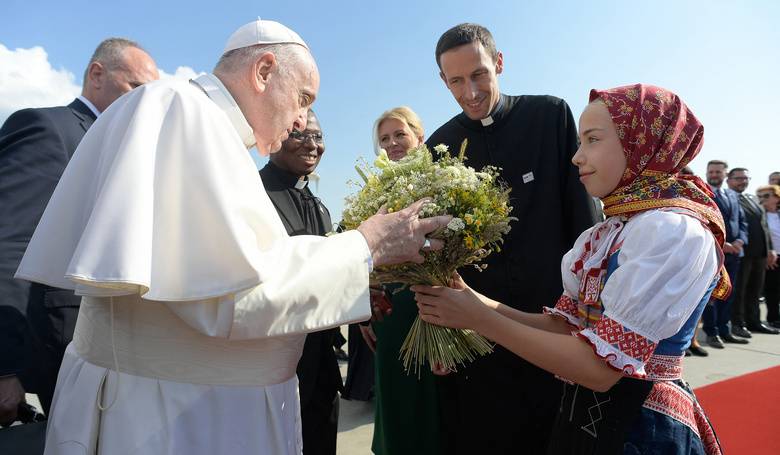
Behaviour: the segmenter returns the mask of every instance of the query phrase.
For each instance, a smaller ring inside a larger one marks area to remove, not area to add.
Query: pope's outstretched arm
[[[168,306],[189,325],[207,335],[238,339],[259,338],[309,332],[368,319],[370,315],[367,286],[370,263],[381,265],[391,263],[422,260],[418,245],[423,242],[425,233],[436,229],[449,221],[449,217],[437,217],[421,220],[417,218],[421,201],[392,215],[377,215],[366,221],[358,230],[325,238],[316,236],[298,236],[282,239],[263,258],[272,270],[260,285],[245,291],[199,302],[169,302]],[[442,245],[433,240],[431,248],[438,249]]]

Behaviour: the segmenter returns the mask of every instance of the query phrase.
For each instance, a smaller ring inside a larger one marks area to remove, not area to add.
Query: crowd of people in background
[[[702,328],[706,334],[706,344],[712,348],[723,349],[729,344],[740,345],[748,344],[753,333],[780,335],[780,264],[777,259],[780,246],[780,220],[778,216],[778,205],[780,201],[780,172],[770,173],[765,184],[760,184],[753,195],[747,191],[751,178],[749,170],[742,167],[730,168],[725,160],[712,160],[707,163],[706,178],[725,223],[727,239],[724,247],[725,265],[733,287],[732,293],[724,300],[712,299],[702,315]],[[696,338],[686,354],[705,357],[708,353]],[[766,321],[761,320],[761,302],[766,306]],[[688,168],[685,173],[693,174]]]

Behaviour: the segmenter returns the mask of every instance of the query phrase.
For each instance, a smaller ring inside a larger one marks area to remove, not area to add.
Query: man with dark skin
[[[309,177],[318,165],[325,151],[325,145],[320,123],[311,109],[308,113],[306,128],[302,131],[293,131],[277,153],[271,154],[270,161],[260,172],[266,192],[273,203],[289,235],[324,235],[331,231],[332,226],[329,211],[308,188]],[[304,454],[335,454],[338,417],[338,392],[343,389],[341,377],[333,346],[334,339],[340,329],[334,328],[307,334],[302,355],[297,367],[300,397]]]
[[[744,254],[738,275],[737,286],[732,292],[737,292],[734,302],[731,319],[732,325],[732,331],[735,335],[751,337],[751,332],[778,335],[780,331],[760,321],[759,301],[760,293],[764,286],[765,270],[768,259],[773,254],[771,240],[767,224],[765,211],[755,196],[746,192],[750,179],[749,171],[744,168],[734,168],[729,171],[727,181],[729,188],[738,193],[741,207],[744,211],[748,226],[748,241],[744,249]]]
[[[467,163],[476,169],[489,165],[501,167],[501,177],[511,188],[512,216],[517,217],[500,251],[492,253],[487,259],[488,268],[479,274],[469,268],[460,271],[465,281],[479,292],[523,311],[540,313],[543,306],[553,306],[561,295],[560,260],[579,235],[596,222],[595,207],[580,181],[578,171],[570,162],[578,146],[576,126],[571,111],[564,100],[550,96],[512,96],[501,93],[497,78],[503,71],[504,56],[499,52],[489,31],[478,24],[460,24],[443,33],[437,44],[436,57],[441,79],[463,111],[434,132],[426,142],[429,147],[442,143],[457,151],[464,139],[468,139]],[[442,378],[440,388],[444,442],[447,453],[468,454],[544,453],[560,399],[561,385],[554,377],[497,346],[494,352]]]
[[[0,356],[0,424],[13,422],[16,418],[18,405],[23,402],[25,391],[38,394],[44,411],[48,412],[53,395],[58,371],[67,345],[72,337],[81,298],[70,291],[14,279],[14,275],[30,238],[66,166],[82,137],[101,112],[122,95],[145,83],[160,78],[155,62],[137,43],[123,38],[109,38],[100,43],[86,67],[81,96],[66,106],[46,108],[22,109],[12,114],[0,128],[0,257],[0,342],[4,351]]]

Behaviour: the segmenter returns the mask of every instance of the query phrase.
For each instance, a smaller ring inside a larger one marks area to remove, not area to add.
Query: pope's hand
[[[426,198],[418,201],[406,208],[397,212],[388,214],[383,210],[363,222],[357,229],[365,238],[371,252],[374,266],[398,264],[407,262],[422,263],[425,259],[420,253],[426,241],[426,235],[446,226],[452,218],[450,215],[420,218],[419,213],[423,205],[431,200]],[[443,246],[443,241],[435,239],[430,239],[430,250],[440,250]]]

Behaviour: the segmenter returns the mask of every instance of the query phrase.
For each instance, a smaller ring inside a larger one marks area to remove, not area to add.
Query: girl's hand
[[[488,317],[492,310],[487,303],[480,299],[480,295],[474,292],[458,277],[452,285],[461,288],[459,289],[437,286],[416,285],[411,287],[415,294],[420,316],[425,322],[448,327],[462,329],[477,329],[484,320]]]

